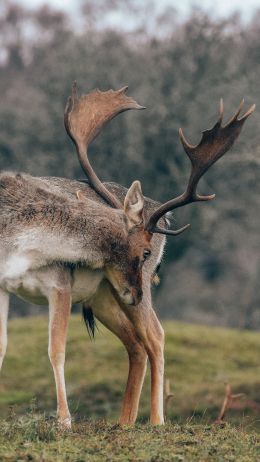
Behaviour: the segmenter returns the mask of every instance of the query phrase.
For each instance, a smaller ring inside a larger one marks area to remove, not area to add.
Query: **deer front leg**
[[[143,344],[149,359],[151,370],[151,407],[150,420],[151,424],[156,425],[164,424],[164,350],[164,331],[152,307],[150,290],[150,286],[144,284],[145,289],[142,302],[136,307],[125,307],[124,310],[127,316],[131,321],[134,327],[136,334]]]
[[[100,286],[98,291],[91,301],[91,307],[95,316],[101,322],[122,341],[128,353],[129,361],[129,369],[127,383],[121,412],[119,422],[122,425],[132,425],[135,423],[138,411],[141,391],[146,371],[147,359],[147,354],[143,344],[137,336],[133,325],[126,316],[119,306],[112,293],[108,284],[105,280]]]
[[[143,346],[140,342],[136,342],[136,340],[132,340],[129,342],[130,338],[128,338],[126,342],[124,338],[121,338],[122,342],[124,343],[128,353],[129,361],[129,369],[127,383],[120,417],[118,422],[122,425],[133,425],[135,422],[137,417],[141,392],[146,371],[147,359],[147,355]]]
[[[50,315],[49,324],[49,344],[48,351],[51,364],[53,368],[56,386],[57,400],[57,415],[59,424],[64,428],[71,429],[71,418],[67,401],[64,371],[65,358],[66,340],[67,336],[68,324],[71,308],[71,295],[70,291],[64,292],[57,289],[52,289],[49,299],[49,311]]]
[[[6,352],[7,344],[7,322],[8,318],[9,300],[9,294],[0,289],[0,371],[1,369],[4,357]]]
[[[149,358],[151,369],[151,411],[150,418],[151,424],[158,425],[164,424],[164,332],[162,327],[153,310],[150,314],[151,318],[151,324],[150,329],[147,330],[146,334],[145,347]]]

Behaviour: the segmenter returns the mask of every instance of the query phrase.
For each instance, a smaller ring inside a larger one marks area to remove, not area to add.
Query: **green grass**
[[[11,320],[9,327],[9,344],[0,382],[0,461],[18,461],[22,460],[45,461],[157,461],[260,461],[260,438],[258,433],[260,416],[247,409],[227,412],[227,424],[223,428],[214,424],[224,393],[224,382],[229,381],[235,393],[244,391],[249,399],[260,401],[260,337],[257,333],[205,327],[167,321],[164,325],[166,332],[166,377],[170,379],[174,396],[169,406],[166,426],[162,428],[149,426],[149,376],[145,383],[141,401],[139,421],[134,428],[121,428],[116,425],[127,375],[127,356],[120,342],[101,325],[95,341],[90,342],[80,316],[72,316],[67,347],[66,376],[68,397],[74,421],[72,433],[60,434],[54,419],[56,402],[54,381],[47,354],[47,318],[39,317]]]

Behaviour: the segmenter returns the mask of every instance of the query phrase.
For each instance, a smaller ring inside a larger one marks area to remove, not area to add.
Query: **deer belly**
[[[0,270],[0,287],[7,292],[12,293],[23,299],[32,303],[41,304],[46,304],[47,300],[46,298],[47,292],[47,288],[44,280],[41,280],[41,270],[33,270],[32,267],[34,263],[33,253],[29,254],[24,253],[22,254],[17,253],[8,256]]]
[[[0,275],[0,287],[7,292],[15,294],[20,298],[31,303],[42,305],[43,304],[48,304],[49,295],[53,289],[63,290],[71,292],[72,298],[72,303],[78,303],[90,299],[95,293],[104,275],[102,270],[93,270],[85,267],[74,269],[72,273],[69,268],[54,265],[50,266],[45,266],[38,269],[30,269],[30,260],[25,256],[16,256],[11,258],[7,261],[3,271]]]
[[[89,300],[95,294],[98,289],[100,283],[104,277],[103,270],[94,270],[86,268],[78,268],[73,271],[72,280],[73,278],[72,287],[72,302],[77,303]]]
[[[23,276],[6,280],[3,289],[18,296],[20,298],[31,303],[42,305],[48,304],[48,297],[52,289],[56,288],[60,290],[71,291],[72,299],[72,303],[78,303],[89,300],[96,292],[100,283],[103,278],[103,272],[99,270],[79,269],[75,270],[72,279],[70,272],[66,269],[60,269],[45,268],[37,271],[28,271]]]
[[[34,304],[41,305],[48,304],[48,288],[44,282],[39,279],[37,274],[29,271],[19,277],[7,278],[1,283],[1,287],[8,292],[16,295],[24,300]]]

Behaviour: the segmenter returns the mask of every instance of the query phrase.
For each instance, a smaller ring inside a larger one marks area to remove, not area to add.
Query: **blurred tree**
[[[224,97],[228,117],[244,95],[248,104],[259,101],[260,53],[260,41],[259,12],[250,23],[242,24],[238,15],[222,20],[215,20],[197,9],[184,21],[180,21],[174,9],[164,11],[154,2],[103,0],[99,2],[89,0],[82,2],[82,20],[79,27],[62,13],[46,7],[36,10],[28,10],[6,1],[0,8],[0,81],[1,96],[0,119],[0,138],[1,168],[22,170],[37,175],[57,175],[71,177],[83,177],[78,162],[63,126],[63,109],[73,81],[77,80],[82,90],[117,88],[129,83],[131,94],[148,109],[144,113],[124,114],[107,127],[91,148],[90,155],[93,165],[102,179],[116,181],[128,186],[135,177],[141,180],[145,194],[159,200],[165,200],[183,191],[188,174],[189,163],[178,140],[178,129],[181,125],[188,139],[195,143],[199,140],[201,130],[208,128],[216,119],[219,98]],[[196,205],[177,212],[175,218],[180,223],[191,222],[193,230],[176,239],[169,239],[165,261],[162,270],[162,283],[155,293],[156,303],[163,315],[202,322],[219,323],[248,328],[260,328],[259,256],[259,156],[260,136],[257,113],[249,121],[239,141],[231,153],[211,170],[200,186],[201,192],[216,192],[218,200],[206,205]],[[116,27],[111,20],[116,17]]]

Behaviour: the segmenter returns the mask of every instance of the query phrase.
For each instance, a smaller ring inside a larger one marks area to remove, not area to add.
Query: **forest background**
[[[73,81],[77,80],[81,92],[86,92],[96,88],[104,90],[129,85],[129,94],[148,109],[139,113],[127,113],[120,116],[109,125],[91,147],[90,159],[102,180],[115,181],[127,186],[135,179],[141,180],[144,194],[157,200],[164,201],[182,192],[187,181],[189,165],[178,138],[178,127],[182,127],[188,139],[193,143],[198,143],[202,131],[212,126],[217,116],[219,98],[224,97],[226,120],[230,117],[244,96],[247,109],[254,101],[257,105],[256,112],[247,123],[238,141],[229,153],[207,174],[200,186],[201,193],[216,193],[216,200],[206,204],[193,205],[176,212],[174,225],[179,226],[188,222],[192,224],[191,229],[178,238],[169,238],[160,273],[162,283],[154,291],[154,302],[161,318],[172,318],[195,322],[255,329],[260,329],[260,293],[259,289],[260,267],[259,249],[260,159],[259,105],[260,93],[260,10],[245,22],[237,13],[225,19],[216,18],[198,9],[193,9],[188,16],[180,18],[175,8],[167,6],[159,12],[151,1],[86,0],[82,2],[81,16],[76,19],[66,13],[47,6],[31,9],[20,4],[6,1],[0,3],[0,168],[27,172],[39,176],[51,175],[72,178],[83,178],[74,149],[64,130],[63,121],[64,106]],[[24,315],[40,312],[37,308],[13,299],[11,314]]]

